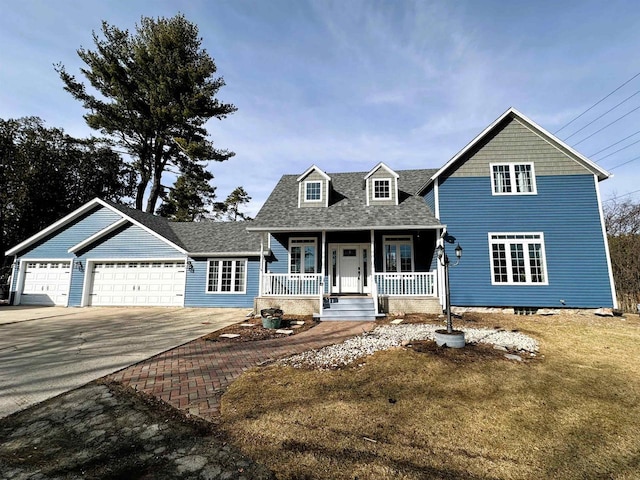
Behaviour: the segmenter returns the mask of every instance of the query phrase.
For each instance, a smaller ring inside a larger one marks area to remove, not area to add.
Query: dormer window
[[[305,184],[305,201],[312,202],[318,202],[322,201],[322,185],[321,181],[306,181]]]
[[[374,188],[373,195],[374,199],[379,200],[387,199],[391,198],[391,179],[374,179]]]
[[[399,201],[398,188],[398,183],[399,175],[382,162],[377,165],[364,177],[366,194],[366,205],[398,205]]]

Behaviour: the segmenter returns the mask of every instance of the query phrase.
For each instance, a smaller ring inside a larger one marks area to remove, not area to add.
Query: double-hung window
[[[207,284],[207,293],[246,293],[246,283],[247,259],[213,259],[208,261]]]
[[[531,194],[536,194],[536,188],[534,167],[533,163],[501,163],[499,164],[491,164],[491,173],[492,193],[495,195],[508,195]]]
[[[316,273],[316,267],[317,263],[316,258],[317,246],[317,242],[315,238],[291,238],[289,251],[290,253],[290,273],[295,274],[299,274],[303,273],[308,274]]]
[[[492,284],[523,285],[548,285],[544,247],[544,237],[542,233],[489,233],[489,241],[492,265]]]
[[[322,186],[320,181],[306,181],[305,184],[305,200],[311,202],[318,202],[322,201]]]
[[[411,237],[396,237],[386,236],[383,238],[384,262],[384,272],[413,272],[413,253]]]

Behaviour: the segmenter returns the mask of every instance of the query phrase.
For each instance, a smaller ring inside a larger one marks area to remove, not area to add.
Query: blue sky
[[[80,104],[64,91],[52,64],[60,62],[77,75],[82,64],[76,53],[77,47],[93,48],[92,30],[99,31],[102,20],[131,31],[142,16],[169,17],[181,12],[200,29],[204,47],[213,56],[226,84],[218,98],[236,105],[239,111],[224,121],[211,121],[208,127],[216,146],[237,152],[229,162],[210,164],[220,200],[236,186],[243,185],[253,198],[249,213],[255,214],[283,173],[301,173],[314,163],[328,172],[367,171],[382,160],[393,168],[439,168],[511,105],[553,133],[640,71],[640,5],[633,1],[334,1],[103,1],[66,1],[0,0],[0,119],[33,115],[76,136],[89,136]],[[587,157],[640,130],[640,108],[585,141],[580,141],[640,105],[640,75],[557,135],[563,139],[632,95],[628,100],[566,141]],[[612,170],[614,177],[600,184],[603,198],[640,199],[640,172],[640,142],[603,159],[607,155],[640,139],[639,133],[591,158],[606,169],[631,161]]]

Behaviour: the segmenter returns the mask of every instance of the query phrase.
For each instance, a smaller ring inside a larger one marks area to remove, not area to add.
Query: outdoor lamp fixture
[[[445,287],[447,319],[447,333],[452,335],[453,331],[451,313],[450,295],[449,272],[450,262],[445,250],[444,241],[442,244],[437,246],[437,256],[440,263],[444,268],[445,272]],[[457,259],[456,263],[450,266],[455,266],[459,264],[462,256],[463,251],[462,247],[458,244],[455,249],[455,254]]]
[[[188,272],[194,272],[194,268],[192,262],[189,260],[187,260],[186,264]]]
[[[82,263],[80,260],[75,260],[73,263],[74,268],[75,268],[81,272],[85,271]]]

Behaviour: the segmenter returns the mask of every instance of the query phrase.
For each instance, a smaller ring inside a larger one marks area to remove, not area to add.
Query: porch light
[[[457,247],[455,249],[455,253],[458,260],[458,261],[461,259],[463,251],[462,247],[458,243]]]
[[[73,263],[74,268],[75,268],[81,272],[85,271],[82,263],[80,260],[75,260]]]

